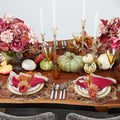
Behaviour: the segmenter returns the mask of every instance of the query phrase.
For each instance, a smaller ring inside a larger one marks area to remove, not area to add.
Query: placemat
[[[86,104],[102,104],[106,102],[106,101],[113,100],[117,100],[118,98],[116,95],[117,89],[118,88],[116,88],[113,86],[112,85],[111,91],[108,95],[102,98],[97,98],[94,100],[92,100],[89,98],[81,96],[77,93],[75,91],[73,88],[73,85],[72,85],[68,87],[67,92],[67,99],[72,100],[77,100],[82,102]]]
[[[1,87],[2,91],[1,97],[8,97],[9,99],[9,97],[18,101],[31,101],[36,100],[36,99],[41,97],[42,98],[46,99],[50,99],[50,94],[52,87],[52,85],[50,81],[46,83],[45,82],[43,89],[42,89],[36,93],[29,95],[17,95],[9,91],[7,87],[7,83],[3,85],[2,89]]]

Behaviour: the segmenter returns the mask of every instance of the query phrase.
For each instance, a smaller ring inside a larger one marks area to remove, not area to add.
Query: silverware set
[[[57,84],[53,83],[52,88],[50,99],[53,100],[53,99],[57,100],[58,98],[58,94],[59,96],[59,100],[63,100],[62,99],[64,100],[66,96],[67,82],[63,82],[65,83]]]

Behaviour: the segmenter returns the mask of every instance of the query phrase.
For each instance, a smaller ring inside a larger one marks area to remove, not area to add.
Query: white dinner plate
[[[84,97],[90,97],[87,90],[82,87],[79,85],[75,84],[74,89],[78,94]],[[111,86],[107,86],[101,90],[98,92],[97,91],[97,95],[96,98],[100,98],[104,97],[109,94],[111,90]]]

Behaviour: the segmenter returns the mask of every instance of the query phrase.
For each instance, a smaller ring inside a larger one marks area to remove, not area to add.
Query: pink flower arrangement
[[[39,43],[38,44],[38,39],[37,35],[36,35],[31,27],[23,23],[25,22],[21,20],[12,16],[12,15],[7,14],[2,18],[0,18],[0,52],[3,51],[8,51],[19,52],[23,50],[24,49],[30,49],[30,46],[34,46],[36,49],[36,47]]]
[[[100,34],[101,32],[100,38],[99,36],[100,41],[104,47],[106,49],[110,49],[111,48],[117,50],[115,49],[119,49],[120,51],[120,18],[116,17],[117,18],[112,18],[110,21],[101,19],[101,23],[102,22],[99,26]]]

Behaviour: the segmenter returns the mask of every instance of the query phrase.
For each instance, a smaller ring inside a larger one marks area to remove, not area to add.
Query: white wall
[[[0,17],[3,17],[4,14],[7,13],[13,14],[14,16],[19,18],[25,21],[25,23],[31,25],[34,30],[40,39],[41,42],[40,31],[41,33],[40,26],[40,17],[39,8],[42,7],[43,9],[44,26],[44,30],[46,34],[45,39],[46,37],[46,41],[51,40],[53,40],[52,31],[52,0],[0,0]],[[81,26],[82,6],[82,0],[56,0],[56,13],[57,13],[56,17],[56,22],[58,30],[57,31],[57,40],[61,40],[70,39],[72,38],[72,33],[75,32],[81,32]],[[119,4],[120,6],[120,0],[86,0],[86,30],[88,34],[89,35],[93,36],[94,28],[94,17],[95,11],[98,11],[99,15],[100,18],[109,19],[113,17],[120,17],[120,9]]]

